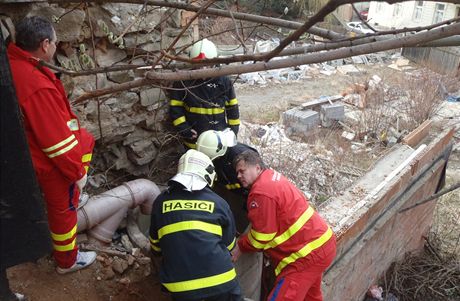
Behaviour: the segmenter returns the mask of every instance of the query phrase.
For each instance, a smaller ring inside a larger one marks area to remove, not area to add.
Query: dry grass
[[[452,301],[459,300],[460,296],[460,267],[458,261],[442,258],[437,254],[435,250],[430,250],[431,247],[427,247],[427,249],[422,255],[406,257],[404,261],[399,263],[394,263],[387,273],[385,279],[386,291],[390,291],[397,296],[399,301],[412,301],[419,300],[442,301]]]

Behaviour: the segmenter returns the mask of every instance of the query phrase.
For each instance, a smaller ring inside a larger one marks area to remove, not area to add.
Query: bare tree
[[[100,89],[83,95],[76,99],[75,104],[88,99],[146,85],[155,85],[160,86],[169,81],[204,78],[282,68],[322,62],[359,55],[405,47],[414,47],[435,42],[445,38],[450,40],[446,43],[452,43],[452,38],[460,34],[460,17],[429,26],[388,31],[376,31],[372,34],[349,37],[342,34],[318,27],[317,24],[341,5],[356,3],[360,0],[330,0],[312,16],[302,23],[234,11],[230,10],[231,6],[226,4],[229,9],[225,10],[211,7],[214,1],[210,0],[201,7],[189,3],[154,0],[112,0],[108,1],[92,0],[86,0],[81,2],[92,3],[110,2],[115,3],[133,3],[159,7],[166,7],[196,12],[194,19],[203,14],[231,18],[234,24],[233,30],[238,37],[238,41],[244,46],[244,40],[240,34],[236,20],[241,20],[258,24],[257,26],[273,26],[282,27],[293,30],[275,49],[267,53],[239,55],[200,61],[198,65],[208,65],[207,69],[179,70],[193,66],[197,67],[197,63],[179,55],[185,50],[186,46],[173,50],[175,44],[180,36],[157,54],[152,62],[152,70],[147,73],[145,78],[122,84],[105,89]],[[306,47],[294,47],[286,49],[306,33],[321,37],[323,41]],[[410,0],[375,0],[379,2],[386,2],[390,4],[405,2]],[[99,68],[94,70],[84,71],[93,73],[113,71],[109,68]],[[50,0],[55,3],[74,3],[78,0]],[[435,2],[458,3],[458,0],[444,0]],[[129,66],[117,66],[118,70],[125,68],[129,70]],[[67,72],[71,75],[75,76],[80,74],[73,72]],[[281,56],[284,58],[275,60],[271,59]],[[216,64],[230,64],[223,67]],[[252,64],[240,64],[245,62],[252,62]],[[403,37],[397,35],[403,33]]]

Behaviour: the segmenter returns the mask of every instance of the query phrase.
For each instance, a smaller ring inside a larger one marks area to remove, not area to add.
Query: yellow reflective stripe
[[[84,166],[84,168],[86,172],[87,173],[88,173],[89,167],[90,166]]]
[[[212,115],[221,114],[225,112],[226,111],[222,108],[207,108],[193,107],[189,107],[185,106],[185,109],[189,112],[197,114]]]
[[[252,236],[256,239],[260,241],[269,241],[273,239],[276,235],[276,232],[272,233],[264,233],[258,232],[253,229],[251,229],[250,232]]]
[[[264,249],[265,246],[266,245],[259,242],[254,238],[253,237],[250,231],[248,234],[248,239],[250,243],[254,248],[259,249]]]
[[[301,258],[305,257],[311,253],[311,252],[325,244],[332,236],[333,234],[332,230],[328,227],[327,231],[321,236],[317,239],[313,241],[310,242],[301,249],[282,259],[277,266],[275,270],[275,274],[278,275],[288,264],[292,263]]]
[[[83,163],[90,162],[92,159],[92,153],[89,153],[82,156],[82,161]]]
[[[158,230],[158,234],[159,240],[165,235],[181,231],[192,230],[199,230],[217,235],[222,237],[222,230],[221,226],[213,224],[200,221],[185,221],[176,223],[167,225]]]
[[[278,236],[267,244],[265,248],[266,249],[273,248],[285,242],[286,241],[299,231],[308,221],[314,213],[314,209],[310,206],[298,219],[295,223],[288,228],[285,232]]]
[[[236,239],[235,237],[229,246],[227,246],[228,251],[229,250],[232,250],[234,248],[236,240]]]
[[[60,155],[65,153],[71,150],[74,146],[78,144],[78,140],[75,140],[73,143],[64,148],[59,151],[52,154],[46,155],[50,158],[53,158]]]
[[[170,283],[161,283],[171,292],[182,292],[211,287],[223,284],[228,282],[232,280],[236,277],[236,272],[234,268],[229,271],[224,273],[208,277],[178,282]]]
[[[56,234],[52,232],[51,231],[51,236],[54,241],[65,241],[72,238],[76,233],[77,231],[77,225],[75,225],[69,232],[62,234]]]
[[[152,250],[156,251],[157,252],[161,252],[161,248],[158,247],[152,244],[151,245]]]
[[[234,126],[235,125],[240,125],[240,119],[228,119],[228,125]]]
[[[149,235],[149,239],[151,243],[155,244],[159,243],[159,239],[154,239],[150,236]]]
[[[240,184],[238,183],[234,183],[236,184],[227,184],[225,185],[226,189],[230,190],[234,189],[238,189],[241,188]]]
[[[225,104],[225,106],[232,106],[238,104],[238,102],[236,98],[232,99],[230,101],[226,101]]]
[[[59,245],[53,244],[53,246],[54,250],[62,252],[70,251],[75,249],[76,243],[76,239],[75,239],[72,241],[73,242],[66,245]]]
[[[183,142],[188,148],[192,149],[196,149],[196,144],[194,143],[190,143],[185,141]]]
[[[62,146],[68,143],[74,139],[76,139],[75,135],[73,133],[72,135],[58,143],[50,147],[41,150],[44,152],[50,152],[61,147]]]
[[[161,252],[161,248],[155,245],[156,244],[160,243],[159,242],[159,240],[156,240],[149,236],[150,244],[152,249],[157,252]]]
[[[185,116],[182,116],[178,118],[173,121],[173,125],[176,126],[177,126],[185,122],[186,120]]]
[[[177,100],[173,99],[170,100],[170,105],[173,106],[184,106],[184,102],[182,101]]]

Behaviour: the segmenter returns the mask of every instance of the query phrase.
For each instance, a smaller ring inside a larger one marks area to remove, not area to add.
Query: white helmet
[[[207,185],[212,186],[216,175],[215,169],[213,164],[209,157],[203,153],[192,149],[189,149],[185,154],[180,157],[178,168],[178,173],[171,180],[178,182],[184,185],[189,191],[195,190],[199,190],[203,189]]]
[[[189,54],[190,58],[194,60],[207,59],[211,59],[217,57],[217,49],[214,43],[208,40],[208,39],[204,39],[195,43],[192,47]]]
[[[209,130],[204,132],[198,137],[196,145],[197,145],[197,150],[205,154],[212,160],[218,157],[223,156],[226,152],[228,147],[232,147],[237,144],[235,132],[228,128],[223,131],[219,131]]]

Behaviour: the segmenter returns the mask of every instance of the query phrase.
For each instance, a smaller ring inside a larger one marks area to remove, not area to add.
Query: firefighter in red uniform
[[[23,116],[24,126],[31,154],[35,172],[46,201],[49,225],[54,250],[53,254],[58,266],[56,271],[62,274],[78,270],[91,264],[96,256],[95,252],[79,252],[76,243],[77,221],[77,207],[80,193],[86,183],[88,166],[90,161],[94,144],[94,139],[85,129],[81,128],[76,115],[72,112],[62,84],[49,69],[38,64],[41,60],[50,62],[56,50],[56,34],[51,22],[41,17],[36,16],[23,19],[16,26],[16,36],[15,43],[11,43],[8,47],[8,55],[18,100]]]
[[[311,207],[303,194],[281,174],[265,167],[264,163],[256,152],[248,150],[237,156],[234,162],[239,181],[243,187],[251,187],[247,203],[248,217],[252,225],[248,233],[242,235],[238,241],[238,245],[233,252],[233,259],[236,260],[241,252],[265,252],[270,258],[277,276],[275,284],[267,300],[317,301],[322,300],[321,286],[322,274],[333,261],[336,251],[335,237],[331,229],[315,210]]]

